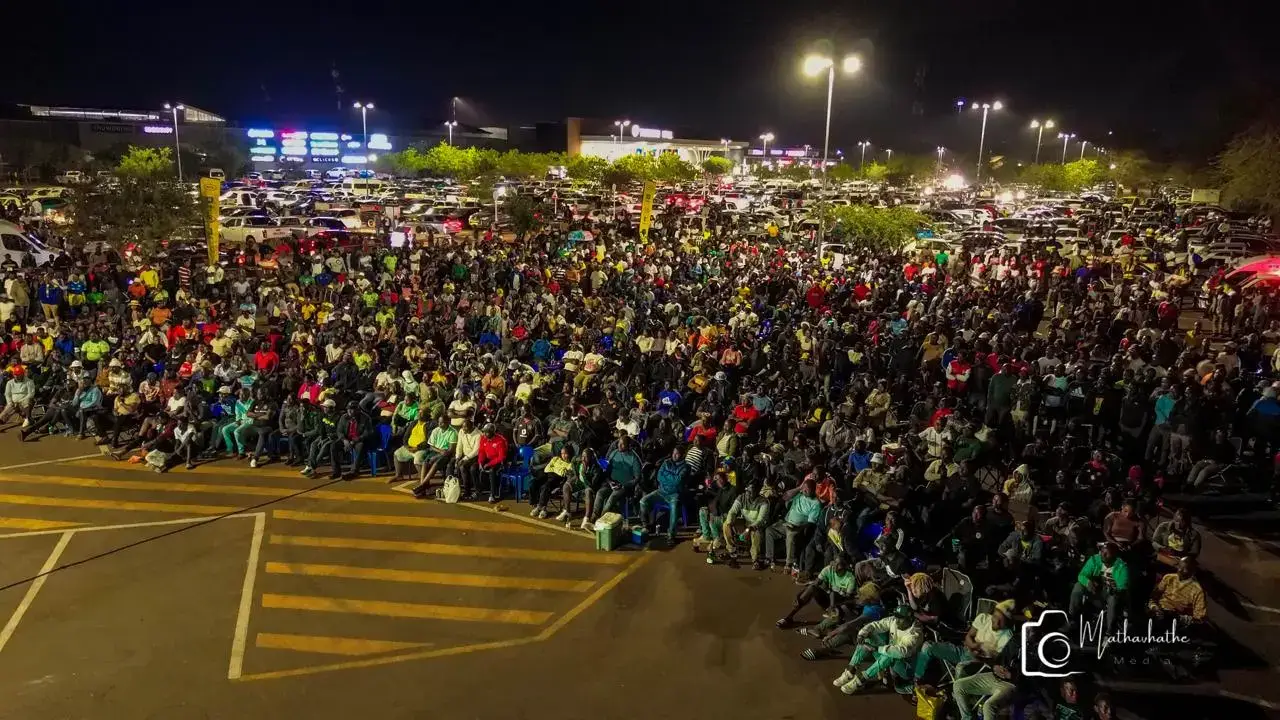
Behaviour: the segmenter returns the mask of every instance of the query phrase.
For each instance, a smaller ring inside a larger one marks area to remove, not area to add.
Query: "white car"
[[[281,227],[272,219],[260,216],[247,216],[226,219],[221,225],[220,237],[223,243],[250,244],[284,238],[288,238],[293,235],[288,227]]]
[[[69,170],[56,176],[55,181],[62,184],[81,184],[89,181],[89,177],[81,171],[77,170]]]
[[[59,255],[59,251],[49,248],[36,238],[28,234],[21,227],[6,221],[0,221],[0,258],[9,259],[21,267],[26,266],[41,266],[47,264]]]
[[[310,237],[323,232],[332,231],[349,231],[349,229],[343,221],[334,217],[323,216],[307,218],[305,225],[306,231],[306,235]]]

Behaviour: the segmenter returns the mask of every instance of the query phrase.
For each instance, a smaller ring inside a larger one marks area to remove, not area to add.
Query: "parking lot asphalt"
[[[0,718],[223,718],[227,717],[396,718],[613,718],[634,717],[835,718],[868,711],[908,719],[914,710],[894,695],[845,698],[829,685],[844,662],[806,663],[798,658],[805,639],[772,627],[797,588],[781,575],[707,566],[687,547],[596,551],[591,536],[528,518],[525,504],[507,503],[506,511],[417,500],[381,477],[329,484],[278,464],[255,469],[228,460],[161,475],[98,456],[92,446],[57,437],[23,445],[0,435],[0,697]],[[1192,698],[1216,708],[1237,702],[1242,717],[1280,707],[1274,665],[1280,654],[1280,559],[1271,540],[1211,534],[1204,549],[1214,620],[1241,642],[1240,661],[1220,673],[1220,682],[1180,688],[1116,686],[1149,709],[1163,700],[1185,710]]]

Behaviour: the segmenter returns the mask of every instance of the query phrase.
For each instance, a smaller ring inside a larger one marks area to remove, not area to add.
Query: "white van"
[[[219,199],[220,207],[225,210],[234,207],[260,207],[257,191],[239,189],[228,191],[222,194]]]
[[[51,261],[59,255],[58,251],[49,248],[36,238],[28,234],[21,227],[6,221],[0,221],[0,262],[9,259],[21,266],[41,266]]]
[[[372,195],[380,193],[383,189],[385,184],[383,181],[373,178],[349,178],[342,179],[339,189],[347,190],[358,196],[365,195]]]

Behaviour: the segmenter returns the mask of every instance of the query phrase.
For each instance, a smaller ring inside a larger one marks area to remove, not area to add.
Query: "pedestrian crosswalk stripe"
[[[23,518],[0,517],[0,528],[28,530],[42,530],[75,527],[83,524],[82,523],[54,521],[37,519]]]
[[[342,598],[280,594],[263,594],[262,599],[263,608],[371,615],[377,616],[474,622],[486,622],[529,625],[543,625],[555,614],[547,611],[538,611],[410,603]]]
[[[623,565],[632,561],[634,556],[624,553],[602,552],[581,552],[470,545],[454,545],[417,542],[338,537],[319,537],[280,535],[272,534],[269,540],[269,544],[306,547],[401,552],[435,555],[493,559],[509,559],[587,564]]]
[[[472,521],[422,516],[403,516],[393,515],[329,513],[286,510],[275,510],[272,514],[273,519],[293,521],[416,527],[478,531],[523,535],[551,535],[551,532],[539,528],[511,522],[483,521]]]
[[[264,648],[349,656],[361,656],[428,647],[431,643],[401,642],[369,639],[266,633],[258,633],[255,639],[255,647]]]
[[[0,504],[12,504],[38,506],[131,511],[142,511],[216,515],[240,511],[238,507],[189,504],[177,504],[135,501],[100,500],[79,498],[0,494]]]
[[[10,474],[0,474],[0,483],[37,484],[108,489],[259,496],[268,497],[283,497],[297,493],[305,488],[299,488],[201,483],[175,483],[162,480],[153,481],[141,480],[116,480],[46,475]],[[305,494],[305,498],[347,502],[364,502],[402,504],[420,504],[415,498],[401,494],[374,492],[355,492],[324,490],[314,490]]]
[[[265,571],[270,574],[278,574],[430,584],[497,589],[516,589],[546,591],[579,592],[589,591],[596,583],[590,580],[560,579],[416,571],[385,568],[374,568],[342,565],[268,562]]]

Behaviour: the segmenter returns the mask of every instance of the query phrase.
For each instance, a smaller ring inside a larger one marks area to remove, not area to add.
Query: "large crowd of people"
[[[1024,675],[1014,628],[1058,607],[1074,622],[1100,611],[1108,627],[1122,617],[1174,618],[1191,630],[1207,625],[1204,593],[1196,579],[1199,534],[1187,512],[1160,519],[1161,494],[1173,486],[1203,489],[1274,477],[1279,411],[1274,361],[1280,341],[1271,295],[1234,293],[1214,283],[1208,310],[1194,310],[1185,268],[1119,266],[1087,247],[922,255],[856,245],[837,269],[803,238],[741,232],[715,208],[707,217],[660,215],[645,240],[629,224],[561,223],[523,239],[423,233],[399,249],[378,238],[343,249],[289,241],[226,266],[174,251],[128,270],[103,251],[70,247],[49,267],[3,267],[0,427],[30,441],[57,431],[95,440],[116,458],[175,473],[212,459],[294,465],[301,474],[351,478],[375,455],[424,499],[450,484],[464,501],[497,503],[522,491],[531,514],[588,530],[612,511],[659,535],[689,534],[709,563],[789,573],[800,588],[778,623],[812,638],[806,660],[850,656],[835,683],[850,695],[883,682],[926,703],[948,691],[966,720],[1013,705],[1079,708],[1060,717],[1111,717],[1107,698],[1085,704],[1074,680],[1046,690]],[[1178,220],[1168,205],[1163,222],[1172,231]]]

